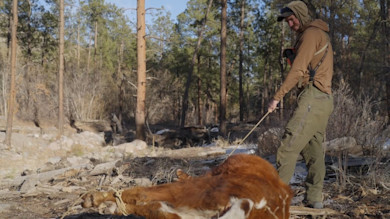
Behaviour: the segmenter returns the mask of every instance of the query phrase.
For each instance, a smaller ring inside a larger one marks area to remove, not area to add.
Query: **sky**
[[[164,5],[165,10],[170,12],[171,14],[171,18],[175,21],[178,14],[182,13],[185,10],[188,0],[145,0],[145,9],[150,8],[160,8]],[[128,9],[126,8],[131,8],[135,9],[137,4],[137,0],[105,0],[106,3],[110,3],[114,4],[118,7]],[[137,14],[135,10],[129,10],[129,16],[133,16]],[[146,16],[146,20],[148,20],[147,14]]]

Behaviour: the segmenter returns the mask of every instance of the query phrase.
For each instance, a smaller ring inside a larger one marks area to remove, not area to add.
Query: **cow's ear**
[[[177,169],[176,173],[178,180],[178,181],[185,180],[191,178],[191,176],[183,171],[182,169]]]

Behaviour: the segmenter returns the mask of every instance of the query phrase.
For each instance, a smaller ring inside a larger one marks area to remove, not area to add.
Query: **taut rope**
[[[234,150],[231,151],[227,158],[231,156],[238,147],[238,146],[242,144],[246,139],[260,124],[268,115],[268,114],[272,112],[268,111],[259,121],[250,131],[240,142],[234,149]]]

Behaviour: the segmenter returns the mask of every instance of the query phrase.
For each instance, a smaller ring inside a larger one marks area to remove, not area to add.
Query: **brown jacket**
[[[314,54],[326,46],[327,42],[329,47],[325,57],[322,63],[317,70],[314,79],[314,85],[320,90],[325,93],[331,94],[331,84],[333,73],[333,52],[328,35],[329,29],[326,23],[319,19],[317,19],[304,25],[298,33],[295,48],[297,52],[294,62],[284,82],[274,96],[275,100],[279,101],[294,87],[300,82],[302,82],[302,86],[308,85],[310,76],[308,68],[309,64],[314,69],[325,54],[326,49],[316,55]]]

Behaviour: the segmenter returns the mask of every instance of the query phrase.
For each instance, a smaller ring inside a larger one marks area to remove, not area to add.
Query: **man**
[[[305,3],[301,1],[292,1],[285,8],[281,9],[281,13],[278,17],[278,21],[284,20],[297,35],[295,46],[295,58],[285,80],[269,104],[268,111],[273,112],[282,98],[295,86],[302,89],[298,97],[298,103],[293,115],[286,126],[284,135],[280,146],[277,152],[277,166],[280,177],[286,183],[288,184],[294,173],[297,159],[299,154],[302,154],[308,169],[308,174],[305,182],[306,188],[306,202],[309,207],[318,208],[323,208],[322,197],[323,182],[325,175],[325,169],[324,152],[322,146],[329,116],[333,110],[333,98],[331,92],[331,84],[333,72],[333,52],[328,35],[329,29],[326,23],[320,19],[312,20],[308,13],[308,9]]]

